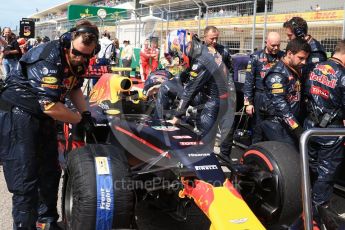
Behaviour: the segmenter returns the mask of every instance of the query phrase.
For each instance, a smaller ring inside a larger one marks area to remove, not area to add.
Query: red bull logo
[[[206,182],[198,180],[194,180],[192,185],[190,181],[181,179],[182,182],[185,188],[178,194],[182,198],[187,197],[195,199],[193,200],[198,206],[208,217],[211,222],[211,226],[210,229],[218,230],[229,229],[238,230],[249,229],[264,230],[264,227],[256,217],[228,179],[223,184],[223,186],[215,187]]]
[[[274,64],[275,63],[268,63],[264,65],[263,65],[261,73],[260,71],[260,75],[263,79],[265,77],[266,73]]]
[[[75,85],[76,87],[77,82],[76,78],[74,76],[70,76],[70,77],[63,79],[62,83],[63,85],[66,89],[70,89],[74,87]]]
[[[329,75],[327,74],[335,75],[336,73],[333,68],[329,65],[317,65],[316,69],[317,69],[324,75]]]
[[[316,72],[317,71],[314,71],[310,73],[309,78],[312,81],[319,82],[319,83],[329,87],[331,88],[335,88],[337,80],[335,79],[329,80],[328,76],[332,76],[334,75],[329,75],[327,76],[323,74],[322,75],[318,75]]]
[[[182,178],[182,182],[184,186],[184,189],[179,193],[179,197],[182,198],[188,197],[193,199],[196,205],[207,215],[208,215],[208,210],[214,199],[214,195],[213,191],[214,187],[210,184],[204,181],[199,180],[195,180],[193,181],[193,185],[190,185],[190,181],[184,180]]]

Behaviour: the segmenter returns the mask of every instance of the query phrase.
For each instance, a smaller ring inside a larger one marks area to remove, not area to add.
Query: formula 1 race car
[[[133,80],[113,74],[104,74],[90,93],[90,109],[97,122],[97,129],[86,137],[86,144],[65,154],[66,161],[62,205],[64,222],[67,229],[80,230],[95,229],[99,230],[114,229],[135,229],[135,206],[138,201],[150,198],[161,209],[169,212],[175,219],[184,220],[191,218],[196,213],[206,221],[194,222],[197,229],[280,229],[290,224],[301,212],[300,170],[298,153],[288,144],[275,142],[264,142],[253,145],[244,151],[239,163],[233,163],[208,150],[193,127],[188,124],[174,126],[166,121],[152,118],[151,114],[147,112],[149,106],[139,89],[133,89]],[[65,146],[73,146],[80,136],[66,129]]]

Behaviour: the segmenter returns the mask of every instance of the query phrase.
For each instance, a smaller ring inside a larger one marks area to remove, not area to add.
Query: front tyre
[[[244,154],[241,160],[244,165],[249,165],[253,172],[240,178],[241,194],[255,214],[266,226],[289,225],[295,220],[302,211],[301,190],[301,175],[299,155],[294,147],[286,143],[271,141],[253,144]]]
[[[113,184],[114,194],[113,200],[114,204],[112,229],[128,229],[132,227],[134,216],[134,195],[133,191],[130,187],[130,173],[128,163],[123,151],[119,148],[109,145],[88,145],[84,147],[76,149],[70,152],[68,157],[66,175],[64,183],[65,187],[63,201],[63,205],[64,221],[66,229],[81,230],[92,230],[96,229],[97,197],[95,161],[95,156],[108,156],[110,160]]]

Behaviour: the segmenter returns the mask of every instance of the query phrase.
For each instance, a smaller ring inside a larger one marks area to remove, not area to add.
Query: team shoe
[[[60,227],[57,223],[58,222],[52,222],[48,223],[50,222],[46,223],[38,222],[36,224],[36,230],[62,230],[64,229]]]
[[[327,229],[345,229],[345,219],[341,217],[340,216],[329,204],[324,204],[326,205],[320,205],[316,206],[317,212],[322,223],[326,228]]]

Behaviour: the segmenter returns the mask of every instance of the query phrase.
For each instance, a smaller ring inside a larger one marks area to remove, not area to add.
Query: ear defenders
[[[187,33],[186,38],[187,45],[190,41],[190,47],[187,52],[187,48],[186,50],[186,54],[189,58],[193,59],[201,55],[202,51],[202,43],[198,37],[197,34],[189,33]]]
[[[296,22],[293,20],[291,20],[291,27],[292,25],[293,32],[297,38],[298,37],[304,39],[304,38],[306,35],[304,30],[298,26]]]
[[[65,49],[70,49],[71,45],[72,37],[73,32],[74,33],[78,34],[83,33],[90,33],[96,36],[97,40],[97,43],[93,53],[94,53],[95,56],[101,49],[101,45],[99,43],[98,38],[99,40],[99,35],[98,30],[94,29],[95,28],[82,26],[81,27],[77,29],[76,27],[71,28],[69,31],[61,35],[59,39],[60,41],[61,46]]]

